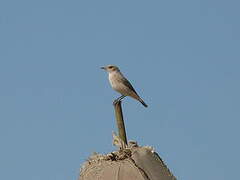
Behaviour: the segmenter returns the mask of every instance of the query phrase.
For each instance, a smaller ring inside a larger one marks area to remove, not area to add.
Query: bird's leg
[[[117,99],[119,100],[117,101],[120,101],[127,96],[123,95]]]
[[[113,101],[113,105],[115,105],[119,102],[118,99],[116,99]]]
[[[127,97],[123,95],[119,97],[120,98],[115,99],[113,103],[114,105],[118,103],[120,101],[125,97]]]

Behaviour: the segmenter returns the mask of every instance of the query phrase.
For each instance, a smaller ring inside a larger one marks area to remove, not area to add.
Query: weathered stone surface
[[[158,155],[159,154],[155,153],[151,147],[130,147],[132,148],[127,148],[123,150],[116,151],[106,155],[95,154],[90,157],[88,161],[86,161],[81,169],[79,180],[177,180],[171,173],[167,167]]]

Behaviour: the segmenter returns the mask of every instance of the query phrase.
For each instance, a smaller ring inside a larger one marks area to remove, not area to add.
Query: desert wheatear
[[[146,108],[147,106],[147,105],[140,97],[134,89],[130,82],[126,79],[120,71],[118,67],[113,65],[107,65],[109,66],[101,67],[101,68],[107,71],[109,76],[109,80],[111,85],[113,89],[123,95],[114,101],[116,102],[122,100],[124,97],[129,96],[137,100],[142,103]]]

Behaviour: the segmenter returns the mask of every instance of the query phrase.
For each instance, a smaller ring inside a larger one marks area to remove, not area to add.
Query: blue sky
[[[234,0],[224,1],[220,0],[146,1],[62,1],[53,0],[31,1],[1,0],[0,5],[0,142],[0,179],[9,180],[15,179],[36,180],[55,180],[77,179],[80,166],[92,152],[107,153],[113,151],[111,132],[116,130],[112,101],[120,95],[111,90],[106,74],[99,67],[109,64],[117,64],[149,106],[145,108],[139,103],[130,98],[124,98],[123,107],[128,139],[137,140],[140,145],[150,145],[154,147],[177,178],[187,180],[237,179],[240,159],[239,129],[240,125],[240,82],[240,50],[240,21],[239,2]]]

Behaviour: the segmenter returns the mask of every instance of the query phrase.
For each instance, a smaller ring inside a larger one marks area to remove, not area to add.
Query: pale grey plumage
[[[124,96],[129,96],[139,101],[146,107],[147,107],[147,105],[140,97],[135,90],[131,84],[124,76],[120,71],[118,67],[113,65],[109,65],[101,68],[104,69],[108,72],[109,76],[108,75],[109,79],[111,85],[114,90],[120,93]]]

